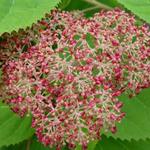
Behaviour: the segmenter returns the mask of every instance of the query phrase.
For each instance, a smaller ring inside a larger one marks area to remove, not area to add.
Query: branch
[[[30,146],[32,141],[31,140],[30,138],[27,142],[26,149],[26,150],[30,150]]]
[[[106,5],[99,2],[95,0],[83,0],[85,1],[92,4],[97,6],[97,7],[106,9],[111,10],[112,8]]]
[[[83,13],[94,10],[95,9],[100,8],[98,6],[94,6],[92,7],[91,7],[81,10],[82,14]]]

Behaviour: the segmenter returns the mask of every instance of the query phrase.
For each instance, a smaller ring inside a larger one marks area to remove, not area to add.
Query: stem
[[[100,7],[97,6],[92,6],[94,7],[90,7],[82,10],[81,12],[83,13],[96,9]]]
[[[106,5],[99,2],[95,0],[83,0],[85,1],[92,4],[97,6],[97,7],[106,9],[111,10],[112,8]]]
[[[30,150],[30,146],[32,141],[31,140],[30,138],[27,142],[26,149],[26,150]]]

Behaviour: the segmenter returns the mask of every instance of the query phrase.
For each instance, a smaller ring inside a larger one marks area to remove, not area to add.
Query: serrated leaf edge
[[[17,32],[21,29],[22,29],[26,30],[27,28],[32,27],[33,24],[35,24],[43,18],[44,18],[47,13],[50,13],[51,10],[57,7],[58,7],[61,2],[61,0],[58,0],[58,2],[55,6],[51,7],[49,11],[47,11],[47,10],[42,13],[41,13],[40,17],[39,17],[36,19],[34,19],[36,20],[27,26],[23,27],[15,27],[17,28],[11,31],[7,31],[0,33],[0,36],[4,34],[5,33],[9,33],[10,34],[15,31]]]

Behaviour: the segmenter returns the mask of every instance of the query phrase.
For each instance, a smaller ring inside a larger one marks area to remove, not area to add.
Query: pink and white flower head
[[[39,140],[46,145],[55,146],[59,148],[67,143],[73,149],[78,142],[85,149],[90,140],[100,139],[101,130],[116,132],[116,122],[120,122],[125,114],[120,111],[122,104],[117,97],[125,92],[132,96],[137,93],[142,89],[150,86],[150,34],[148,27],[144,26],[137,27],[134,17],[118,9],[107,12],[102,12],[95,14],[93,18],[87,19],[79,15],[67,12],[54,11],[31,29],[28,29],[25,34],[21,32],[17,36],[15,44],[11,42],[3,44],[5,48],[8,47],[17,54],[9,58],[3,66],[3,70],[4,88],[6,92],[1,95],[4,101],[9,104],[12,109],[17,113],[22,116],[26,113],[31,113],[33,117],[32,125],[36,130],[36,134]],[[12,41],[14,38],[13,34],[9,40]]]

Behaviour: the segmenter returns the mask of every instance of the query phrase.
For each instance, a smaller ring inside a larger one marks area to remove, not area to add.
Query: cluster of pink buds
[[[38,138],[44,145],[55,146],[59,148],[66,144],[71,148],[74,148],[76,144],[81,144],[85,150],[88,142],[92,140],[100,139],[101,130],[106,131],[116,132],[116,123],[121,121],[125,114],[120,111],[122,104],[117,98],[124,92],[131,96],[139,93],[141,89],[150,87],[150,33],[147,25],[137,26],[134,17],[118,9],[110,11],[97,13],[90,19],[84,18],[81,14],[65,12],[54,11],[44,19],[26,31],[21,31],[17,34],[5,35],[0,48],[0,51],[6,51],[1,54],[6,62],[3,65],[3,76],[4,86],[2,87],[4,91],[1,96],[4,101],[9,104],[13,111],[22,116],[27,113],[31,113],[33,117],[32,127],[36,129],[36,134]]]

